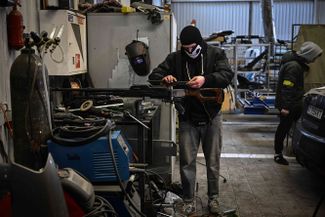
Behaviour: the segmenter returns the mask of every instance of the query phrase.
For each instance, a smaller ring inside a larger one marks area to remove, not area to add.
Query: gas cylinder
[[[9,14],[7,18],[8,37],[8,41],[9,47],[17,50],[21,49],[24,45],[23,32],[24,31],[23,18],[22,14],[17,9],[17,3],[13,8],[11,12]]]
[[[35,50],[30,48],[25,48],[21,50],[21,54],[16,58],[11,67],[10,74],[11,101],[12,107],[13,134],[14,150],[14,157],[16,162],[30,168],[36,169],[43,168],[46,158],[41,154],[46,141],[51,136],[51,131],[49,113],[48,93],[47,80],[43,78],[48,76],[44,76],[43,65],[39,56],[35,55]],[[45,67],[45,74],[47,75],[47,71]]]

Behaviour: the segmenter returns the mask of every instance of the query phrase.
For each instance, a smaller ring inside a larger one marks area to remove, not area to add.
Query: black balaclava
[[[195,43],[198,45],[200,45],[202,49],[201,49],[200,53],[203,53],[206,48],[206,44],[205,44],[200,32],[199,29],[194,26],[190,25],[185,27],[184,27],[180,34],[180,41],[182,45],[189,45]],[[186,49],[182,48],[182,52],[186,55],[185,50]],[[197,58],[200,56],[199,54]],[[190,58],[189,55],[188,57]]]
[[[199,29],[191,25],[189,26],[184,27],[180,34],[180,40],[183,46],[184,45],[188,45],[194,43],[201,44],[203,40],[200,32]]]

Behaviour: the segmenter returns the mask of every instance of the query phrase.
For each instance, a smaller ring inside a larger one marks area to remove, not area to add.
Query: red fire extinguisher
[[[22,14],[17,9],[17,5],[21,6],[19,2],[17,0],[16,3],[12,10],[9,14],[7,18],[8,35],[8,39],[9,47],[14,49],[18,50],[24,46],[23,31],[24,31],[23,18]]]

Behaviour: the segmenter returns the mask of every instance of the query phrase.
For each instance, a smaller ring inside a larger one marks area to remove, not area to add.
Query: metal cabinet
[[[48,53],[44,56],[44,61],[48,69],[49,75],[55,75],[66,76],[78,74],[87,72],[87,62],[86,31],[86,17],[81,14],[67,10],[40,10],[40,27],[41,31],[46,31],[49,35],[54,30],[56,30],[54,36],[57,35],[60,29],[63,28],[62,37],[61,35],[59,46],[51,53],[48,48]]]

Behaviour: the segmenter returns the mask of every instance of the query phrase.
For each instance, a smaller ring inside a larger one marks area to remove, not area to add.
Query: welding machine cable
[[[139,210],[134,203],[134,202],[130,196],[126,191],[122,183],[121,178],[118,171],[117,167],[117,163],[115,157],[112,143],[111,138],[111,130],[109,130],[108,137],[108,143],[112,160],[113,164],[114,171],[118,180],[119,185],[123,193],[130,204],[138,214],[142,217],[146,217],[146,215]]]
[[[61,136],[59,136],[60,132],[61,130],[62,132],[62,128],[60,127],[53,130],[52,140],[57,143],[61,145],[74,146],[83,145],[88,144],[95,141],[96,140],[100,137],[107,134],[109,130],[111,130],[114,126],[114,124],[109,120],[107,120],[106,124],[95,133],[85,138],[76,137],[74,138],[68,139],[70,138],[64,138]]]

